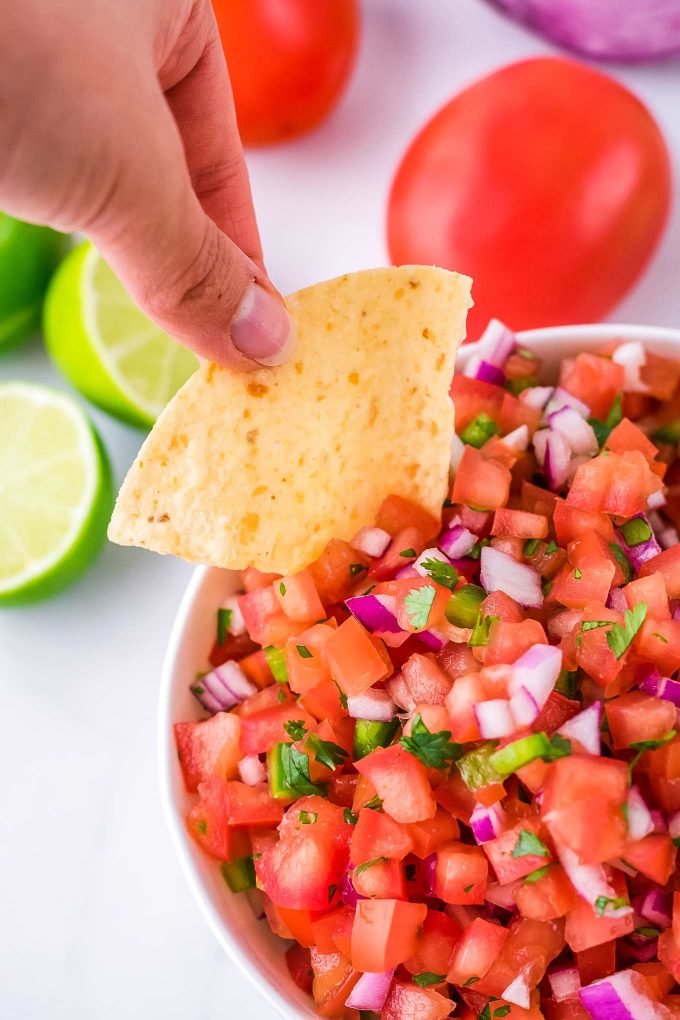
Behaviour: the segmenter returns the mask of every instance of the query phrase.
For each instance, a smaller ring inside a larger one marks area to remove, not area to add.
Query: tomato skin
[[[396,860],[401,860],[412,850],[412,842],[405,828],[385,813],[363,808],[359,813],[357,822],[352,833],[350,857],[353,864],[358,865],[378,857],[385,857]]]
[[[349,959],[340,953],[322,953],[313,946],[309,952],[314,975],[312,991],[319,1016],[332,1018],[344,1016],[344,1004],[352,989],[359,979],[360,975],[354,971]]]
[[[483,904],[488,880],[488,863],[481,848],[454,841],[440,847],[437,853],[434,882],[435,895],[446,903],[453,904]]]
[[[199,801],[188,813],[186,821],[188,831],[207,853],[220,860],[230,860],[249,853],[249,844],[247,834],[230,826],[229,821],[228,800],[226,794],[227,783],[222,777],[213,776],[199,785]]]
[[[572,507],[564,500],[557,500],[554,513],[553,520],[557,542],[561,545],[567,545],[574,540],[593,531],[601,535],[610,543],[614,538],[614,532],[611,520],[606,514]]]
[[[415,528],[427,539],[433,538],[438,532],[440,524],[439,520],[423,508],[409,500],[397,495],[390,495],[384,500],[379,509],[376,518],[376,526],[387,532],[393,537],[405,529],[411,527]]]
[[[508,935],[508,929],[478,916],[464,930],[455,950],[448,974],[448,980],[455,985],[464,985],[472,977],[483,978],[488,971],[506,942]]]
[[[417,933],[427,915],[426,904],[412,903],[394,899],[377,900],[361,900],[357,905],[352,933],[351,955],[352,965],[356,970],[382,973],[395,967],[413,955],[417,944]]]
[[[514,891],[513,897],[521,914],[526,917],[541,921],[550,921],[563,916],[577,905],[578,897],[561,866],[554,863],[541,878],[531,883],[522,882]]]
[[[598,863],[621,855],[626,838],[627,828],[622,807],[627,797],[627,765],[623,762],[586,755],[572,754],[553,763],[548,772],[541,809],[542,816],[553,838],[571,849],[583,863]]]
[[[321,601],[326,605],[332,605],[348,597],[356,583],[350,571],[351,564],[358,564],[368,568],[369,558],[340,539],[332,539],[327,545],[319,558],[308,567]]]
[[[438,974],[446,974],[449,969],[454,951],[463,933],[459,924],[443,912],[429,909],[427,915],[417,938],[417,946],[415,954],[405,962],[406,969],[413,974],[428,972]]]
[[[411,840],[411,852],[419,859],[423,860],[438,849],[442,844],[458,838],[460,834],[458,823],[450,813],[439,806],[433,818],[414,823],[409,823],[403,827]]]
[[[276,743],[289,740],[289,736],[284,728],[285,723],[295,720],[301,720],[308,730],[315,730],[317,721],[298,704],[291,702],[267,709],[242,717],[240,743],[242,755],[265,753],[272,749]]]
[[[441,994],[433,988],[419,988],[413,984],[397,978],[392,984],[381,1013],[382,1020],[442,1020],[449,1016],[454,1005],[447,996]]]
[[[352,883],[358,895],[370,899],[384,899],[407,900],[408,898],[404,869],[402,863],[396,860],[379,860],[367,869],[356,874],[356,869],[352,874]]]
[[[383,802],[383,810],[397,822],[407,823],[423,821],[434,816],[436,808],[429,784],[425,767],[412,755],[398,744],[385,748],[378,748],[354,764],[355,768],[373,784]]]
[[[313,0],[280,0],[273,5],[262,0],[212,0],[229,69],[240,133],[245,144],[262,145],[293,137],[312,128],[326,116],[338,100],[354,64],[359,34],[359,12],[356,0],[327,0],[322,5]]]
[[[354,908],[343,906],[324,914],[312,921],[312,929],[316,948],[323,954],[339,952],[348,958],[351,951],[351,934],[354,917]]]
[[[309,949],[305,949],[298,945],[292,945],[287,950],[285,956],[287,966],[293,982],[303,991],[307,994],[311,994],[313,985],[313,971],[311,965],[311,959]]]
[[[482,849],[487,856],[500,884],[507,884],[524,877],[541,868],[551,861],[550,855],[525,854],[515,857],[513,853],[523,830],[536,835],[540,828],[540,821],[531,819],[527,819],[508,829],[495,839],[484,843]]]
[[[508,937],[485,977],[475,984],[475,989],[487,995],[501,996],[503,991],[516,976],[520,962],[530,988],[535,987],[542,978],[549,963],[560,953],[564,946],[561,921],[542,922],[526,918],[519,918],[510,924],[508,931]]]
[[[680,810],[680,736],[659,748],[648,752],[643,756],[642,763],[648,774],[653,796],[662,810],[669,812]]]
[[[378,639],[369,634],[354,617],[349,617],[331,636],[325,646],[326,659],[333,677],[343,691],[348,696],[359,694],[378,681],[387,677],[391,671],[385,664],[385,657],[380,655]]]
[[[182,769],[185,785],[188,792],[197,792],[199,783],[216,774],[229,778],[237,776],[237,766],[241,756],[239,750],[240,721],[238,717],[230,713],[220,712],[209,719],[198,723],[175,723],[174,730],[179,759]]]
[[[258,884],[269,897],[275,905],[296,910],[327,910],[329,906],[329,889],[340,881],[346,856],[328,835],[308,825],[309,832],[288,836],[280,840],[255,861]]]
[[[315,625],[288,639],[285,645],[285,659],[289,685],[293,692],[303,694],[332,679],[324,654],[325,647],[336,628],[324,623]],[[299,651],[300,647],[307,649],[311,654],[303,656]]]
[[[669,157],[661,133],[646,108],[624,87],[594,69],[564,58],[541,57],[510,64],[481,79],[456,96],[427,123],[408,148],[393,181],[388,210],[388,244],[394,264],[434,264],[469,273],[475,280],[475,306],[468,316],[468,336],[475,339],[493,315],[517,329],[600,319],[618,302],[639,275],[657,244],[668,214],[671,186]],[[612,166],[626,183],[613,199],[603,166]]]
[[[431,705],[443,705],[453,683],[430,656],[415,653],[404,664],[402,668],[402,674],[413,699],[415,703],[424,702]]]
[[[604,707],[615,750],[625,748],[638,741],[656,740],[665,736],[674,727],[676,719],[676,708],[671,702],[646,694],[641,691],[633,691],[607,702]]]
[[[659,572],[663,578],[669,598],[680,598],[680,546],[672,546],[642,564],[638,574],[642,577]]]
[[[623,418],[621,422],[613,429],[605,443],[605,448],[620,453],[635,449],[642,453],[646,460],[651,461],[657,456],[658,450],[654,444],[641,429],[627,418]]]
[[[493,510],[506,505],[509,496],[511,477],[509,469],[498,461],[486,459],[481,451],[472,446],[466,446],[465,450],[454,481],[452,496],[453,502],[466,504],[472,507]]]
[[[629,844],[625,852],[627,861],[635,868],[648,878],[661,885],[666,885],[674,869],[677,850],[668,835],[664,833],[652,833],[635,843]]]

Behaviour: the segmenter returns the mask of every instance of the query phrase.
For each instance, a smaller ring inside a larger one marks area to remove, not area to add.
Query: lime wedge
[[[0,604],[16,604],[46,597],[61,589],[82,572],[94,557],[103,541],[113,502],[110,468],[101,442],[83,413],[70,398],[43,387],[17,382],[0,383]]]
[[[0,211],[0,350],[13,346],[29,336],[39,326],[43,297],[49,280],[64,251],[66,240],[64,236],[49,229],[20,221]]]
[[[153,323],[136,308],[117,278],[95,249],[88,242],[73,250],[63,262],[54,276],[47,294],[44,316],[44,331],[47,348],[57,366],[76,388],[93,403],[122,420],[146,428],[150,427],[171,397],[197,368],[198,358]]]

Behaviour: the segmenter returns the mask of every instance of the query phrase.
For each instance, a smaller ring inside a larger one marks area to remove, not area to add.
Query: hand
[[[0,16],[0,206],[17,217],[89,235],[140,307],[164,328],[207,359],[244,368],[281,363],[292,346],[291,326],[281,299],[267,279],[227,71],[210,0],[9,0],[2,0]]]

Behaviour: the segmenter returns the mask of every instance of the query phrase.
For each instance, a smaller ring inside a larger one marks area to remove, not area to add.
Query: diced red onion
[[[265,766],[256,754],[251,754],[243,757],[238,763],[238,769],[240,777],[243,783],[250,786],[254,786],[267,781],[267,774]]]
[[[231,614],[228,628],[228,632],[234,636],[239,636],[245,633],[246,629],[245,623],[239,605],[241,595],[234,595],[224,599],[220,608],[228,609]]]
[[[617,896],[616,892],[608,880],[602,864],[582,864],[575,853],[565,846],[557,846],[558,855],[561,863],[571,883],[578,894],[593,906],[600,897],[610,900],[615,900]],[[603,910],[604,916],[615,918],[626,916],[634,911],[630,905],[614,908],[608,903]],[[545,819],[550,823],[550,811]]]
[[[470,825],[477,844],[481,845],[498,837],[504,829],[507,814],[498,801],[497,802],[489,806],[476,803],[470,818]]]
[[[396,571],[395,579],[401,580],[402,579],[412,579],[420,576],[414,568],[412,564],[408,564]]]
[[[430,576],[428,571],[422,564],[428,560],[435,560],[450,565],[451,559],[437,547],[431,547],[423,551],[417,558],[412,565],[417,574],[422,577]]]
[[[621,588],[617,587],[610,589],[606,602],[606,607],[617,612],[625,613],[628,608],[627,600],[623,591]]]
[[[568,480],[571,452],[569,445],[561,433],[551,430],[546,443],[543,467],[543,473],[550,489],[554,491],[561,488]]]
[[[488,740],[501,738],[510,735],[517,728],[510,710],[510,702],[505,699],[492,699],[474,704],[474,711],[482,739]]]
[[[392,539],[388,532],[376,527],[372,528],[366,527],[360,529],[352,540],[351,545],[356,549],[371,557],[380,557],[384,554]]]
[[[663,529],[658,535],[658,540],[661,547],[665,550],[680,543],[680,536],[674,527],[669,526],[669,527]]]
[[[394,718],[396,711],[395,705],[389,693],[385,690],[370,688],[361,694],[348,697],[347,702],[348,713],[351,718],[382,722],[389,722]]]
[[[520,972],[517,976],[504,990],[500,995],[503,999],[524,1009],[528,1009],[530,1005],[530,994],[531,990],[524,972]]]
[[[662,677],[656,669],[650,669],[644,679],[639,682],[639,688],[646,693],[669,701],[680,709],[680,681],[666,677]]]
[[[673,841],[680,839],[680,810],[669,814],[668,819],[668,833]]]
[[[486,382],[502,387],[505,382],[505,376],[502,370],[498,367],[482,359],[478,364],[475,371],[474,378]]]
[[[514,910],[516,905],[513,896],[514,892],[522,883],[522,878],[508,883],[502,884],[495,882],[488,883],[485,895],[485,900],[494,905],[500,907],[505,910]]]
[[[672,619],[676,620],[680,620],[680,600],[677,600],[675,605],[672,609]]]
[[[563,407],[558,410],[550,413],[547,420],[551,429],[560,433],[566,441],[568,446],[574,454],[592,457],[598,453],[599,447],[598,440],[592,427],[573,407]]]
[[[554,387],[550,386],[534,386],[526,389],[519,395],[519,400],[531,407],[541,410],[548,404],[554,393]]]
[[[550,986],[552,994],[552,998],[557,1002],[562,1002],[575,996],[579,991],[581,984],[578,970],[576,966],[565,966],[548,972],[547,976]]]
[[[579,994],[581,1001],[594,1020],[667,1020],[669,1012],[662,1004],[654,1001],[646,995],[642,976],[631,970],[623,970],[580,989]]]
[[[654,826],[654,832],[659,833],[667,833],[667,827],[663,812],[657,809],[650,809],[650,812]]]
[[[478,538],[473,532],[459,524],[456,524],[451,527],[441,532],[437,540],[437,546],[440,551],[451,560],[463,558],[470,552],[477,542]]]
[[[345,604],[355,618],[371,633],[399,633],[402,629],[398,623],[395,610],[396,600],[394,596],[369,594],[361,596],[355,596],[347,599]]]
[[[482,358],[489,363],[502,369],[507,359],[516,347],[516,339],[515,334],[497,319],[491,319],[477,344],[476,350],[480,359]],[[470,374],[467,370],[465,374]]]
[[[510,712],[518,730],[533,724],[540,714],[541,709],[533,695],[525,686],[519,686],[510,699]]]
[[[352,882],[351,875],[354,867],[348,865],[343,875],[340,886],[340,897],[345,905],[354,908],[359,901],[366,898],[357,893]]]
[[[639,570],[643,563],[661,553],[661,547],[657,541],[652,528],[647,518],[643,513],[638,513],[630,520],[641,519],[648,525],[651,534],[649,539],[637,545],[629,546],[626,541],[623,531],[619,529],[618,534],[619,540],[624,552],[633,566],[636,572]]]
[[[651,833],[654,829],[654,824],[650,812],[638,787],[633,785],[628,792],[627,801],[627,812],[628,834],[629,839],[636,841]]]
[[[553,690],[562,667],[562,651],[556,646],[537,644],[527,651],[513,664],[511,677],[508,686],[511,697],[521,688],[525,688],[532,696],[540,708],[544,706]]]
[[[640,341],[634,341],[621,344],[612,355],[612,361],[624,367],[624,378],[623,389],[627,392],[648,393],[648,387],[641,378],[640,373],[641,368],[646,364],[646,354],[644,346]]]
[[[348,997],[345,1004],[349,1009],[363,1010],[380,1013],[385,1003],[394,975],[394,969],[384,973],[364,972]]]
[[[521,452],[527,450],[529,443],[529,433],[528,426],[524,424],[502,437],[503,444],[514,450]]]
[[[648,962],[652,960],[657,956],[658,948],[658,938],[649,939],[638,935],[632,934],[626,942],[628,954],[639,962]]]
[[[541,609],[543,602],[540,576],[530,565],[518,563],[508,555],[490,546],[486,546],[481,549],[480,566],[481,583],[487,592],[502,590],[522,606]]]
[[[192,692],[207,710],[214,713],[220,711],[228,710],[256,692],[257,688],[249,681],[236,661],[228,660],[200,678],[191,688]]]
[[[600,727],[602,704],[598,700],[586,709],[569,719],[558,729],[558,733],[568,739],[577,741],[589,754],[599,755],[601,750],[600,735]]]
[[[659,888],[655,887],[636,899],[635,904],[636,912],[651,925],[660,929],[670,928],[672,921],[672,900],[670,895]]]
[[[558,386],[555,389],[552,397],[548,403],[545,409],[546,416],[559,409],[566,406],[574,408],[584,419],[590,416],[590,409],[587,405],[563,388]]]
[[[429,648],[434,651],[441,651],[443,647],[447,644],[449,639],[445,636],[441,634],[436,630],[432,628],[418,633],[418,639]]]
[[[546,452],[548,439],[551,433],[549,429],[541,429],[535,432],[532,441],[534,451],[538,464],[542,467],[545,461]]]
[[[663,489],[651,494],[648,498],[647,504],[650,511],[655,511],[662,508],[666,503],[666,496]],[[657,525],[653,524],[655,532],[657,531]],[[652,519],[650,513],[650,521]]]
[[[452,439],[450,466],[451,471],[454,475],[459,468],[466,446],[457,434],[453,432]]]

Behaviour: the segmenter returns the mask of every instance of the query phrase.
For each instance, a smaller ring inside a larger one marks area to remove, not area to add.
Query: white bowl
[[[193,798],[185,792],[172,732],[172,723],[202,718],[201,709],[188,687],[196,672],[204,666],[214,637],[216,610],[225,596],[237,589],[238,574],[224,570],[201,567],[196,570],[184,596],[174,623],[164,665],[159,705],[159,759],[162,799],[173,842],[189,884],[210,927],[227,954],[277,1012],[288,1020],[316,1016],[310,999],[296,988],[289,976],[284,957],[286,943],[270,933],[266,920],[257,921],[245,897],[230,892],[220,874],[217,862],[206,855],[189,836],[183,821]],[[601,324],[534,330],[519,334],[521,342],[539,352],[548,371],[555,369],[565,355],[581,350],[595,350],[606,341],[615,338],[641,341],[658,354],[680,356],[680,331],[653,327],[623,326]],[[476,344],[461,349],[458,360],[459,367],[475,352]]]

